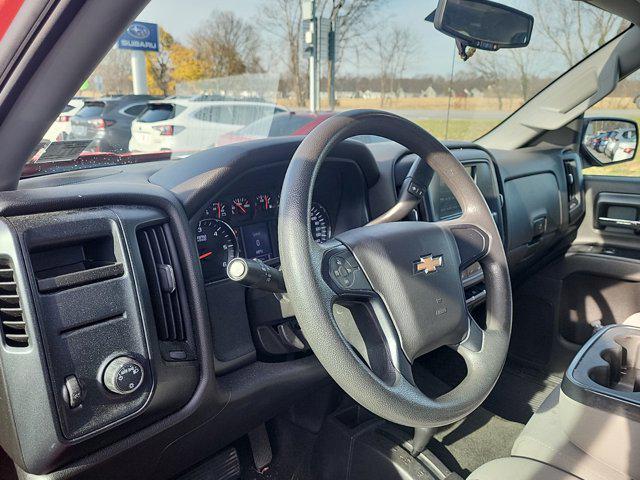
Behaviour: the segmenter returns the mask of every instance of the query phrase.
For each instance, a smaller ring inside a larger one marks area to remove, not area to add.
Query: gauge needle
[[[199,260],[201,260],[205,259],[213,254],[214,253],[210,251],[205,253],[199,256]]]
[[[240,203],[236,202],[235,204],[243,213],[247,213],[247,211],[244,206]]]

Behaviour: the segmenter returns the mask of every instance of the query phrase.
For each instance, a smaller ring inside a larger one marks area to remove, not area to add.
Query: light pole
[[[334,0],[331,16],[328,43],[328,85],[329,109],[333,111],[335,108],[336,103],[335,92],[335,71],[336,49],[336,38],[337,22],[340,9],[344,6],[344,0]]]
[[[305,0],[303,4],[303,20],[308,21],[309,27],[305,34],[305,42],[309,55],[309,88],[310,110],[315,113],[319,110],[319,78],[318,80],[319,68],[318,41],[318,26],[316,8],[316,0]]]
[[[133,83],[133,93],[136,95],[148,94],[148,89],[146,65],[146,60],[144,51],[138,50],[131,50],[132,77]]]

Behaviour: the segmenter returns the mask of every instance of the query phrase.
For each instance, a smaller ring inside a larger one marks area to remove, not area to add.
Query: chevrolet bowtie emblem
[[[413,263],[413,273],[416,274],[420,273],[425,272],[426,274],[434,272],[439,268],[443,266],[443,259],[442,255],[435,257],[428,255],[421,258]]]

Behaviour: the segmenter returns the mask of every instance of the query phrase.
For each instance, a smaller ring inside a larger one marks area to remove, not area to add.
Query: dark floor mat
[[[525,424],[548,395],[562,381],[561,377],[553,375],[510,358],[507,362],[495,387],[483,405],[487,409],[505,419]],[[431,396],[438,396],[445,393],[464,379],[466,375],[466,367],[463,360],[451,349],[443,348],[428,355],[419,360],[414,367],[414,376],[421,390]]]
[[[508,410],[507,405],[496,398],[495,405],[497,409],[490,408],[487,403],[470,414],[467,418],[438,432],[428,447],[449,469],[465,478],[479,466],[491,460],[509,456],[515,440],[522,430],[527,420],[520,422],[504,418],[498,414],[500,410]],[[433,368],[426,368],[426,364],[414,366],[414,377],[420,388],[431,396],[439,396],[452,388],[434,374]],[[451,370],[456,368],[448,356],[432,362],[427,366],[433,367],[440,376],[448,375],[452,378],[464,376]],[[522,378],[516,377],[517,385],[511,376],[505,376],[506,369],[501,378],[504,382],[504,388],[510,384],[512,389],[522,388]],[[531,395],[523,395],[524,406],[519,416],[523,418],[523,413],[530,410],[527,400]]]
[[[0,450],[0,479],[5,480],[17,480],[17,476],[15,468],[13,462],[1,448]]]
[[[562,378],[545,374],[538,370],[531,369],[510,361],[504,369],[495,387],[483,405],[484,407],[506,419],[517,422],[526,423],[537,410],[541,404],[551,392],[555,388],[560,384]]]
[[[483,464],[491,460],[509,456],[514,443],[524,426],[519,423],[506,420],[480,407],[465,419],[438,432],[429,444],[428,448],[451,470],[465,478],[474,470]]]
[[[285,419],[279,418],[269,423],[269,429],[273,452],[273,461],[264,472],[257,472],[253,464],[253,460],[248,441],[239,442],[238,446],[241,462],[242,480],[312,480],[311,469],[311,459],[313,448],[317,435],[313,434],[308,431],[297,426]]]

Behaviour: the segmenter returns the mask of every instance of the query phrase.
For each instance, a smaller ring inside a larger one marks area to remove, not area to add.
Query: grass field
[[[356,108],[391,109],[402,115],[405,109],[406,115],[437,138],[443,140],[454,140],[473,141],[491,130],[510,114],[522,105],[521,99],[503,99],[501,105],[497,98],[453,98],[450,105],[448,97],[437,97],[433,98],[389,98],[381,105],[380,99],[373,98],[343,99],[338,100],[338,110],[344,110]],[[636,117],[638,110],[631,97],[607,97],[589,110],[591,115],[597,115],[599,110],[628,110],[628,114],[619,115],[640,122],[640,118]],[[589,167],[584,170],[584,175],[640,176],[640,157],[636,156],[633,161],[602,167]],[[456,113],[461,112],[477,112],[481,117],[482,113],[490,112],[495,115],[490,119],[484,118],[456,118]],[[423,117],[438,116],[435,112],[440,111],[439,116],[444,117],[444,111],[451,107],[451,118],[448,124],[444,118],[418,118],[424,109]],[[284,106],[288,103],[280,101]]]
[[[501,111],[507,114],[514,111],[522,106],[523,102],[521,98],[511,98],[507,97],[500,100],[495,97],[453,97],[449,103],[449,98],[445,96],[437,97],[404,97],[400,98],[390,97],[385,99],[383,105],[380,98],[338,98],[337,105],[339,110],[360,109],[427,110],[446,110],[450,106],[452,110],[479,111]],[[626,109],[637,110],[632,97],[607,97],[591,108],[598,109]],[[299,108],[293,99],[279,99],[278,104],[292,108]],[[321,98],[321,109],[328,109],[328,103],[326,98]]]
[[[501,121],[491,120],[465,119],[454,119],[449,121],[448,131],[445,120],[433,119],[435,120],[419,120],[415,122],[430,132],[437,138],[442,139],[468,140],[471,141],[476,139],[496,126]],[[640,177],[640,158],[637,154],[635,159],[631,161],[608,166],[585,168],[583,172],[585,175],[636,176]],[[640,123],[640,118],[634,118],[628,117]]]
[[[416,123],[429,132],[437,138],[443,140],[451,139],[458,140],[474,140],[486,133],[497,125],[501,121],[497,120],[460,119],[451,119],[447,128],[446,120],[442,119],[434,119],[432,120],[417,120]]]
[[[583,175],[599,175],[622,176],[636,176],[640,177],[640,160],[637,155],[635,159],[631,161],[603,167],[590,167],[583,170]]]

